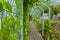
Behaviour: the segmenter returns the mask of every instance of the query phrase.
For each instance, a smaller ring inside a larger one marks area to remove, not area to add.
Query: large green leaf
[[[0,0],[1,3],[3,0]]]
[[[0,3],[0,12],[3,11],[3,5],[4,4]]]
[[[10,10],[8,11],[11,12],[12,11],[12,7],[10,3],[9,2],[5,2],[6,9]]]

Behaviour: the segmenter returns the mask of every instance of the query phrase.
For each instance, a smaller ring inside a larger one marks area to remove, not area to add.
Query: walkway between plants
[[[30,28],[28,36],[29,35],[30,40],[43,40],[42,36],[41,35],[38,31],[35,25],[31,20],[30,23]]]

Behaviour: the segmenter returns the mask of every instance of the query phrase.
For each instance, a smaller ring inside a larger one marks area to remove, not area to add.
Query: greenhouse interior
[[[60,40],[60,0],[0,0],[0,40]]]

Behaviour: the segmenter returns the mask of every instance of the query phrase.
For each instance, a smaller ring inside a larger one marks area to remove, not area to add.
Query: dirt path
[[[34,23],[31,21],[30,22],[30,29],[29,34],[28,34],[30,39],[33,40],[43,40],[41,35],[36,28]]]

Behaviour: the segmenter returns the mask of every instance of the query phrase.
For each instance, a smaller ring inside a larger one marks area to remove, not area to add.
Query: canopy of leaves
[[[1,1],[0,4],[0,12],[4,10],[8,9],[9,13],[10,12],[12,11],[12,7],[10,3],[9,2],[5,2]]]
[[[58,13],[60,13],[60,4],[59,4],[55,6],[55,11]]]
[[[0,1],[0,12],[3,11],[3,5]]]
[[[22,5],[26,5],[25,6],[29,4],[30,6],[34,6],[32,5],[37,2],[41,2],[43,0],[24,0],[23,2],[24,4]]]
[[[42,7],[44,8],[44,13],[48,13],[49,11],[47,7],[46,6]]]
[[[50,0],[45,0],[46,4],[50,5],[48,4],[50,4]]]
[[[12,11],[12,7],[10,3],[9,2],[5,2],[6,9],[10,10],[8,11],[11,12]]]
[[[58,15],[56,14],[60,13],[60,4],[59,4],[55,6],[53,4],[51,7],[51,18],[53,14]]]

